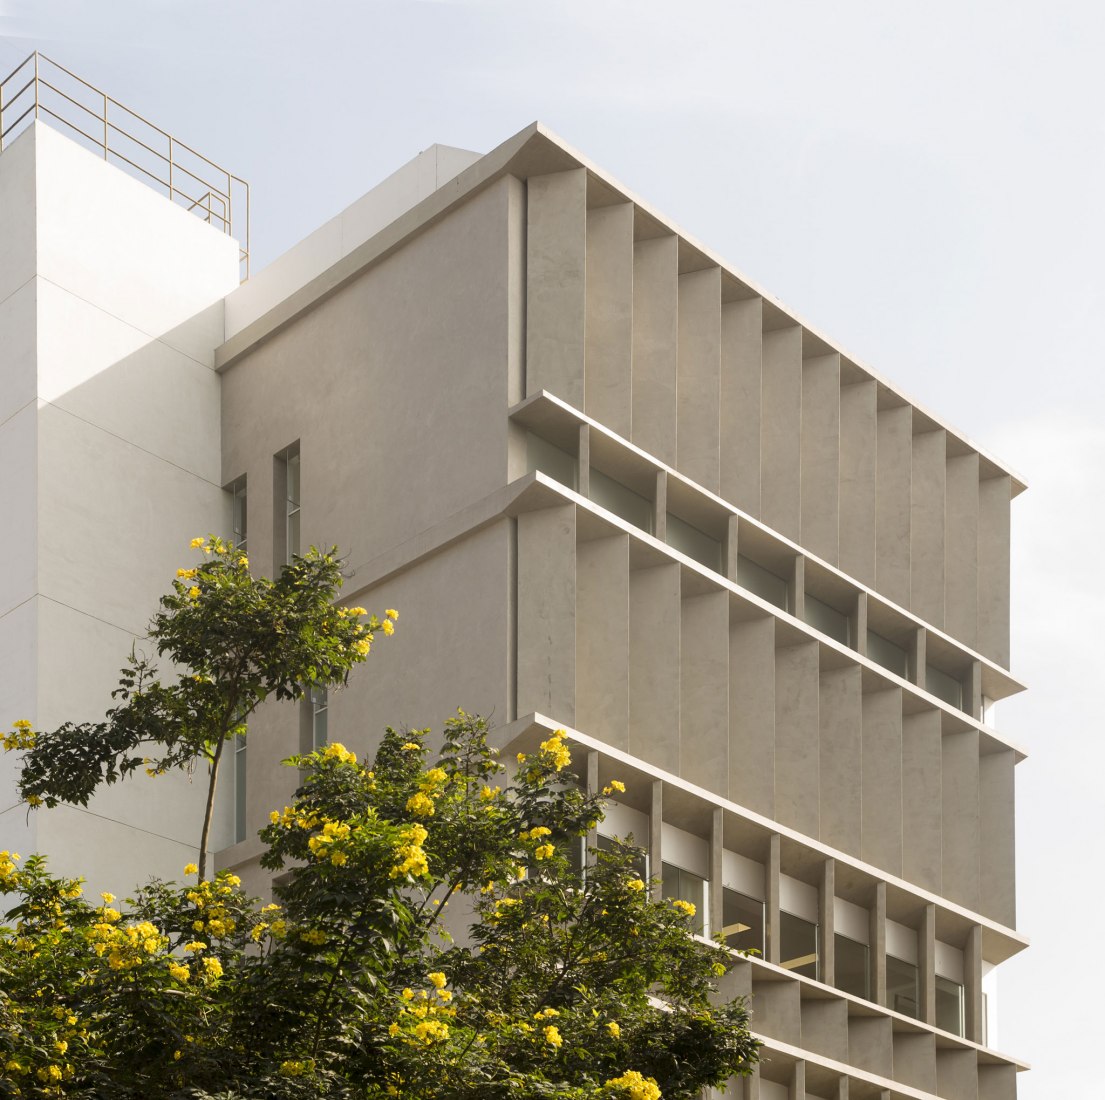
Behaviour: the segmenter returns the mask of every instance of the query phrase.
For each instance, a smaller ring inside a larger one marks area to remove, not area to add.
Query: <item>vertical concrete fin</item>
[[[819,685],[819,726],[820,840],[833,847],[858,856],[862,846],[862,811],[863,703],[861,671],[857,666],[821,670]]]
[[[679,471],[716,494],[720,491],[720,378],[721,356],[721,270],[717,266],[681,274],[678,279],[677,464]]]
[[[769,840],[765,873],[765,933],[767,961],[777,965],[781,962],[780,890],[781,884],[781,835],[772,833]]]
[[[587,223],[586,198],[587,178],[584,168],[527,178],[527,263],[526,394],[547,390],[580,409],[584,403]]]
[[[876,580],[876,522],[877,386],[873,380],[842,385],[840,393],[839,567],[866,585],[873,586]]]
[[[912,437],[912,456],[910,538],[910,607],[916,614],[938,627],[944,626],[945,562],[946,434],[943,430],[919,432]]]
[[[839,559],[841,420],[840,385],[840,356],[836,353],[815,355],[804,359],[802,367],[800,462],[801,478],[801,544],[834,565]]]
[[[864,693],[862,697],[861,836],[861,858],[895,875],[903,874],[903,736],[902,693],[900,687]]]
[[[678,238],[672,235],[637,240],[634,247],[633,300],[632,442],[674,467],[677,462],[678,260]]]
[[[625,752],[629,746],[629,654],[630,648],[629,535],[617,534],[612,536],[578,543],[576,602],[576,727]]]
[[[587,211],[585,362],[585,412],[626,438],[631,436],[632,406],[633,283],[634,248],[633,239],[634,207],[632,203],[620,203],[615,205],[593,208]]]
[[[981,756],[979,780],[980,802],[980,910],[990,917],[1012,928],[1016,922],[1015,809],[1014,754],[1012,750],[1003,750]]]
[[[729,730],[730,746],[729,753],[728,798],[768,817],[774,817],[775,729],[775,621],[772,616],[733,620],[730,624]]]
[[[902,874],[907,880],[936,893],[941,893],[942,838],[941,829],[942,784],[941,715],[935,709],[904,715],[902,733],[902,825],[903,847]]]
[[[760,519],[794,541],[800,538],[801,425],[802,401],[802,330],[799,325],[763,332],[761,452],[761,500]]]
[[[683,599],[681,607],[679,750],[682,778],[724,797],[728,795],[729,761],[729,593],[719,590]]]
[[[942,740],[942,826],[943,848],[942,887],[945,896],[975,911],[980,909],[980,777],[979,734],[975,729],[946,733]]]
[[[822,861],[819,888],[819,927],[818,931],[819,969],[819,980],[825,984],[832,986],[836,984],[835,969],[835,937],[836,863],[832,858]]]
[[[567,724],[575,725],[576,506],[565,505],[521,514],[517,517],[518,545],[517,707],[520,714],[538,711]]]
[[[979,566],[978,555],[979,509],[979,460],[976,452],[947,456],[946,485],[946,526],[944,626],[948,633],[972,648],[977,648]]]
[[[813,838],[819,836],[819,729],[819,660],[817,642],[791,644],[776,650],[775,737],[775,815],[777,820]]]
[[[871,990],[873,1002],[885,1006],[887,1001],[886,940],[886,883],[880,880],[875,884],[874,893],[870,909],[869,946],[871,965]]]
[[[911,520],[910,493],[912,455],[912,409],[906,405],[894,405],[878,409],[877,424],[876,514],[876,586],[879,591],[895,602],[908,607],[910,598],[910,524]]]
[[[1008,474],[983,479],[979,484],[978,613],[978,648],[984,655],[1005,667],[1009,666],[1010,512],[1011,482]]]
[[[678,729],[680,701],[679,666],[681,606],[679,564],[671,563],[631,570],[629,580],[630,608],[629,694],[630,738],[629,751],[656,766],[674,773],[680,770]]]
[[[755,298],[723,303],[721,322],[721,354],[720,407],[721,425],[720,494],[739,508],[754,516],[760,515],[760,452],[762,397],[762,299]]]

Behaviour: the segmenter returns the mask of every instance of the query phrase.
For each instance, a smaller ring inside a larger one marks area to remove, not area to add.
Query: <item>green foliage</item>
[[[340,745],[287,761],[306,776],[291,805],[271,814],[263,863],[281,876],[276,906],[246,898],[233,874],[184,886],[153,881],[125,909],[85,902],[75,881],[51,878],[37,857],[20,871],[13,858],[0,857],[0,887],[19,899],[0,932],[0,1096],[273,1098],[328,1097],[491,1100],[539,1097],[679,1100],[749,1069],[757,1056],[742,1002],[715,1005],[712,986],[731,956],[690,934],[692,907],[653,899],[635,870],[638,849],[618,844],[612,852],[591,851],[585,871],[574,870],[567,851],[602,817],[602,798],[583,792],[570,772],[570,750],[559,732],[521,760],[512,777],[489,746],[484,721],[462,714],[448,724],[444,749],[430,767],[424,732],[387,733],[370,767]]]
[[[155,663],[133,651],[112,697],[118,701],[101,722],[67,723],[52,731],[17,730],[5,739],[5,747],[25,748],[19,792],[30,805],[86,804],[101,783],[113,784],[142,766],[152,775],[204,761],[210,764],[208,802],[199,847],[199,864],[203,871],[220,756],[228,736],[246,736],[248,716],[268,697],[284,700],[302,697],[305,684],[330,685],[344,682],[352,666],[366,659],[376,631],[392,633],[391,615],[379,620],[362,609],[341,607],[334,602],[343,580],[337,552],[312,550],[293,559],[276,580],[252,577],[245,554],[217,537],[193,539],[192,547],[204,555],[197,566],[179,569],[171,592],[162,598],[146,635],[160,656],[185,673],[163,683]]]

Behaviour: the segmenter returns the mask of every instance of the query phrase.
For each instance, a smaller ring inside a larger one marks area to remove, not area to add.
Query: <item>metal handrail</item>
[[[76,133],[111,162],[164,193],[173,202],[238,239],[242,281],[249,276],[249,187],[248,183],[58,63],[35,50],[0,82],[0,150],[24,129],[29,117],[61,125]],[[90,107],[75,97],[82,89],[95,95],[99,107]],[[20,75],[31,64],[34,71],[16,91],[10,92]],[[98,133],[91,133],[73,119],[99,122]],[[133,157],[144,158],[132,146],[137,146],[153,159],[152,165],[142,165]],[[213,170],[219,182],[208,179],[205,167]],[[192,167],[181,161],[182,152],[193,162]],[[128,126],[123,114],[141,124]],[[32,100],[25,106],[19,101],[25,96]],[[133,131],[145,127],[143,137]],[[198,194],[191,190],[192,183],[199,186]],[[154,146],[161,143],[163,138],[165,151]],[[126,152],[119,146],[131,143]],[[71,81],[66,91],[64,77]]]

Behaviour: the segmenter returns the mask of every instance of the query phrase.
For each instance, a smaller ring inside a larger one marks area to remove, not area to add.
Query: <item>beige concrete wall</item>
[[[633,334],[632,441],[671,466],[677,464],[678,293],[678,237],[668,236],[635,240],[633,282]]]

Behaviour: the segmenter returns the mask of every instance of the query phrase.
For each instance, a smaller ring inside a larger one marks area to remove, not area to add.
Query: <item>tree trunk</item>
[[[200,840],[198,860],[198,881],[203,882],[206,877],[207,850],[208,846],[220,760],[226,740],[226,735],[222,734],[219,739],[211,764],[208,792]]]

